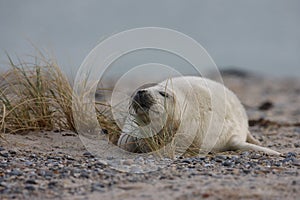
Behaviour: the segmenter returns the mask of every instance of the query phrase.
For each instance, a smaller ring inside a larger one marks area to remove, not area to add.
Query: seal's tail
[[[253,144],[260,145],[261,145],[261,143],[251,135],[251,134],[248,130],[246,142]]]

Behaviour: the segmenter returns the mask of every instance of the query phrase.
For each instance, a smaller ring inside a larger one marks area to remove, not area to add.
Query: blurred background
[[[220,68],[234,68],[251,71],[260,74],[272,76],[300,76],[300,0],[247,0],[243,1],[237,0],[192,0],[188,1],[174,0],[153,0],[149,1],[143,0],[112,0],[108,1],[94,0],[41,0],[0,0],[0,61],[2,68],[7,62],[5,51],[14,57],[20,56],[26,61],[26,55],[36,55],[33,45],[42,50],[48,51],[55,57],[62,68],[69,76],[74,77],[78,68],[87,54],[102,40],[113,34],[132,28],[150,26],[164,27],[176,30],[188,35],[198,41],[208,52]],[[151,61],[162,62],[172,58],[153,52],[145,52],[131,56],[120,61],[121,65],[134,65]],[[176,60],[184,69],[184,64]]]

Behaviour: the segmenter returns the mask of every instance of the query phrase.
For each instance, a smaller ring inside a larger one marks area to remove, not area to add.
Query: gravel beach
[[[87,151],[76,134],[69,132],[44,132],[23,134],[5,134],[3,139],[0,139],[0,199],[126,199],[263,199],[296,199],[300,194],[299,186],[300,182],[299,172],[300,166],[300,80],[293,78],[269,78],[240,74],[236,75],[226,74],[224,78],[225,85],[235,92],[245,106],[249,117],[249,123],[252,134],[265,146],[283,153],[282,157],[268,156],[258,152],[225,152],[189,158],[179,158],[168,166],[149,173],[130,173],[117,171],[106,165]],[[137,160],[127,159],[124,164],[130,165]],[[139,162],[147,164],[147,160],[140,158]]]

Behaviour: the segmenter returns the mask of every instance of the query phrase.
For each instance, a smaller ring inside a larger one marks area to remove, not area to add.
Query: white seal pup
[[[248,119],[244,108],[235,94],[228,89],[223,85],[214,81],[202,77],[185,76],[168,79],[158,84],[137,90],[132,96],[130,102],[129,111],[130,115],[127,118],[120,137],[118,141],[118,146],[130,152],[148,152],[158,149],[145,142],[145,138],[150,138],[158,144],[159,148],[167,144],[173,147],[175,152],[194,151],[196,147],[198,153],[205,152],[217,152],[231,150],[240,150],[244,151],[249,150],[260,151],[269,154],[276,155],[280,155],[280,153],[265,147],[260,146],[260,142],[255,139],[249,132]]]

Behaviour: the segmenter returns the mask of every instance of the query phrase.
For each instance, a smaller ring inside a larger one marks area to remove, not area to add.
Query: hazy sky
[[[50,50],[56,58],[65,71],[74,73],[90,50],[103,39],[115,33],[132,28],[148,26],[164,27],[174,29],[189,35],[205,47],[219,67],[232,65],[262,73],[266,73],[279,76],[284,75],[300,75],[300,0],[209,0],[205,1],[197,0],[192,1],[174,0],[113,0],[102,1],[98,0],[12,0],[0,0],[0,63],[6,63],[4,51],[21,56],[34,55],[34,50],[29,41],[33,43],[39,48]]]

